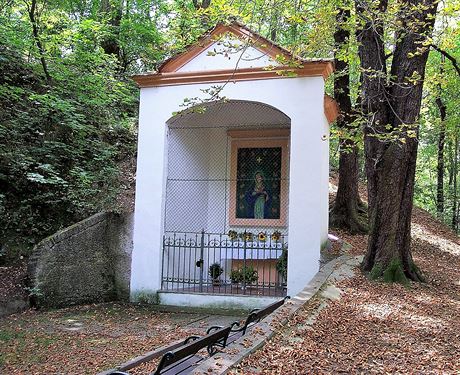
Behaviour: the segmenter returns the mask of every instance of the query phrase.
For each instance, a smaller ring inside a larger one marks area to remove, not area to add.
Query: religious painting
[[[231,186],[230,193],[230,225],[253,226],[284,226],[286,222],[287,200],[287,178],[286,174],[287,160],[287,139],[262,139],[258,140],[233,140],[232,145]]]
[[[253,148],[239,148],[237,152],[236,209],[236,218],[253,219],[280,219],[280,209],[281,165],[282,147],[255,147]]]

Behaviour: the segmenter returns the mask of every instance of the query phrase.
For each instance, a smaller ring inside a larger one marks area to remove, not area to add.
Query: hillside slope
[[[411,283],[408,288],[398,284],[388,284],[370,281],[358,271],[355,277],[339,284],[342,294],[340,299],[332,302],[320,312],[313,324],[309,325],[312,313],[317,307],[314,301],[303,311],[292,319],[286,329],[280,332],[264,347],[247,358],[232,373],[245,375],[255,373],[276,374],[323,373],[438,373],[455,374],[460,370],[460,281],[460,239],[450,229],[423,210],[415,208],[413,212],[412,246],[414,259],[428,280],[425,284]],[[365,254],[367,236],[353,236],[341,231],[331,231],[353,246],[347,252],[358,255]]]

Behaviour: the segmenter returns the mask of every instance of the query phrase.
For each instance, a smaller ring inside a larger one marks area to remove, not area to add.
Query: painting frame
[[[287,173],[288,167],[288,150],[289,140],[287,137],[279,138],[271,138],[263,137],[263,132],[258,131],[258,138],[250,139],[234,138],[240,134],[238,132],[228,134],[232,137],[231,144],[230,186],[229,213],[229,226],[254,227],[287,227],[288,200],[288,177]],[[237,216],[237,185],[238,181],[237,177],[238,169],[238,150],[244,148],[254,148],[259,149],[281,148],[280,180],[285,182],[280,184],[279,201],[279,218],[271,219],[241,218]],[[280,135],[290,134],[283,131],[278,134]]]

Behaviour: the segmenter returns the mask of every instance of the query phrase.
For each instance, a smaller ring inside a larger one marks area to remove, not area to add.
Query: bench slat
[[[226,347],[228,336],[232,327],[228,326],[228,327],[222,328],[207,335],[201,338],[191,342],[172,351],[170,351],[164,354],[154,374],[157,375],[161,374],[163,370],[171,366],[175,363],[179,361],[195,354],[200,350],[204,348],[207,348],[209,354],[213,356],[217,351],[215,347]]]

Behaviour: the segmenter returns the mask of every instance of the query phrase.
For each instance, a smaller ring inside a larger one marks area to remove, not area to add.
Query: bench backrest
[[[235,331],[241,331],[243,335],[246,333],[247,328],[251,325],[260,321],[268,315],[275,311],[277,309],[284,304],[285,300],[291,298],[288,296],[280,300],[269,305],[262,309],[256,309],[252,310],[250,314],[248,316],[243,326],[243,327]]]
[[[226,347],[227,341],[231,328],[232,327],[228,326],[217,330],[201,338],[192,337],[193,340],[185,345],[164,354],[154,374],[157,375],[161,374],[163,370],[195,354],[201,349],[206,348],[208,352],[211,356],[217,352],[217,347]]]

